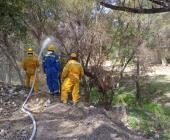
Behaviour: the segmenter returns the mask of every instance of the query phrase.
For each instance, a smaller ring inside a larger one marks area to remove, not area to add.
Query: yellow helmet
[[[71,53],[71,55],[70,55],[72,58],[76,58],[77,56],[77,54],[75,53]]]
[[[48,51],[54,51],[55,49],[55,45],[54,44],[50,44],[48,47]]]
[[[32,48],[28,48],[27,53],[29,54],[33,54],[33,49]]]

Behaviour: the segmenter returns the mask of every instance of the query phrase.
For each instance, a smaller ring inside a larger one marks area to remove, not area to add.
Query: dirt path
[[[108,112],[103,109],[99,109],[92,106],[85,106],[81,103],[78,107],[74,108],[70,105],[66,105],[61,103],[59,103],[59,99],[44,93],[37,98],[33,96],[29,101],[27,107],[31,109],[37,121],[37,131],[36,135],[35,140],[144,140],[144,138],[136,133],[130,130],[123,126],[123,124],[119,123],[115,120],[113,120],[114,116],[113,111],[109,117]],[[4,85],[0,87],[1,90],[0,95],[0,100],[2,104],[1,108],[0,119],[0,140],[28,140],[32,130],[32,123],[30,119],[26,115],[22,113],[20,109],[21,105],[26,97],[25,90],[21,88],[12,87]]]
[[[38,121],[38,129],[36,137],[36,140],[48,140],[46,139],[55,140],[108,140],[144,140],[144,138],[136,135],[135,133],[131,131],[126,128],[121,124],[118,124],[111,120],[107,114],[103,109],[98,109],[94,107],[86,107],[82,105],[82,106],[75,108],[74,108],[69,105],[65,105],[60,103],[56,103],[48,107],[42,112],[36,115],[36,117]]]

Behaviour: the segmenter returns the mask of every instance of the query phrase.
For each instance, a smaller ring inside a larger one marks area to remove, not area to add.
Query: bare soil
[[[32,96],[27,105],[27,106],[32,112],[36,119],[37,123],[37,132],[34,140],[146,140],[141,134],[128,129],[120,122],[114,111],[109,112],[101,108],[96,108],[93,106],[85,106],[84,103],[80,103],[77,107],[73,107],[72,105],[68,104],[63,104],[59,102],[59,97],[55,97],[46,93],[41,93],[38,97]],[[0,111],[0,140],[28,140],[31,134],[32,130],[32,123],[29,117],[20,110],[21,106],[27,95],[28,91],[24,88],[20,86],[13,86],[5,85],[1,83],[0,86],[0,104],[1,102]]]

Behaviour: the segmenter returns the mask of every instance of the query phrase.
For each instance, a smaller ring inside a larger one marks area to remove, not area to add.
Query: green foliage
[[[97,105],[99,102],[101,97],[101,93],[99,93],[97,88],[95,87],[94,86],[91,90],[90,95],[90,102],[95,105]]]
[[[131,128],[136,129],[137,129],[137,128],[139,125],[139,121],[140,121],[137,117],[131,116],[129,116],[128,119],[128,124],[129,124]]]
[[[132,108],[129,110],[130,112],[128,119],[128,123],[130,127],[140,130],[141,130],[145,133],[148,134],[152,133],[153,129],[154,130],[153,126],[153,122],[149,120],[151,120],[151,119],[149,115],[143,110],[139,109],[141,108],[133,107],[135,108]]]
[[[34,48],[35,45],[32,39],[30,37],[29,39],[29,35],[26,39],[25,37],[25,41],[24,39],[23,42],[27,48],[31,48],[29,47]],[[27,49],[26,48],[26,50],[27,50]]]
[[[153,113],[154,113],[156,121],[155,126],[156,127],[160,129],[162,128],[163,129],[167,129],[170,125],[170,121],[169,123],[170,119],[170,116],[167,116],[165,113],[165,109],[159,104],[153,103],[149,103],[144,105],[144,109],[145,109]]]
[[[26,1],[24,0],[15,1],[13,0],[4,0],[6,1],[1,1],[0,4],[0,31],[7,32],[5,33],[12,34],[16,34],[18,36],[24,37],[26,33],[26,27],[24,23],[24,14],[23,12],[24,6],[26,3]]]
[[[169,136],[170,130],[170,116],[168,116],[165,114],[165,110],[160,104],[152,103],[146,103],[143,105],[143,109],[138,107],[134,107],[130,109],[129,110],[130,114],[129,112],[128,122],[129,126],[135,129],[142,131],[146,134],[153,137],[156,135],[154,134],[159,134],[162,138],[166,139],[170,138]]]
[[[165,115],[169,116],[170,118],[170,108],[169,107],[165,107],[163,108],[164,110]]]
[[[120,88],[117,92],[116,90],[117,95],[115,96],[121,96],[122,99],[127,105],[128,107],[129,112],[128,121],[129,126],[134,129],[139,130],[143,132],[150,137],[154,137],[153,138],[157,135],[159,135],[159,138],[162,139],[170,139],[170,109],[166,107],[164,107],[160,104],[156,103],[153,103],[153,100],[157,97],[161,97],[162,100],[163,96],[164,98],[163,93],[167,93],[169,91],[169,85],[168,81],[166,84],[165,80],[169,80],[165,78],[167,77],[158,77],[157,78],[152,81],[152,82],[147,84],[146,86],[142,88],[142,91],[147,93],[147,95],[142,94],[146,99],[147,97],[147,103],[145,102],[142,103],[142,108],[136,105],[135,102],[136,102],[135,99],[134,94],[135,96],[135,91],[131,94],[130,98],[126,98],[122,96],[121,95],[123,95],[130,91],[131,90],[124,88]],[[160,80],[163,78],[164,80],[165,81]],[[114,101],[114,105],[115,103],[117,101]],[[127,104],[127,103],[131,103],[133,104]],[[118,98],[120,101],[120,97]],[[127,101],[124,100],[127,99]]]
[[[114,93],[117,95],[113,96],[112,103],[113,106],[120,106],[124,105],[122,106],[127,106],[131,107],[136,105],[135,97],[134,92],[135,94],[135,90],[130,90],[128,91],[125,87],[121,87]]]
[[[162,114],[164,113],[164,112],[160,104],[152,103],[147,103],[146,105],[146,103],[143,105],[144,109],[145,109],[150,112],[154,113],[158,112]]]

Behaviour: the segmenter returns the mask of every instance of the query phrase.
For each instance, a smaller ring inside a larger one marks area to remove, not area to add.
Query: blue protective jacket
[[[61,65],[59,61],[59,56],[53,52],[47,52],[47,53],[43,58],[43,69],[46,74],[50,73],[48,72],[59,73],[60,71],[60,66],[61,68],[60,64]]]
[[[61,65],[59,61],[59,56],[53,52],[47,52],[47,53],[43,58],[43,69],[46,74],[46,78],[48,87],[51,93],[59,93],[60,91],[60,75],[59,77],[60,70]]]

